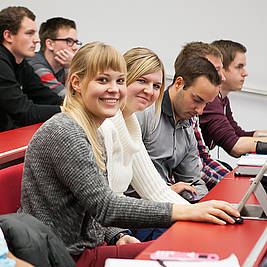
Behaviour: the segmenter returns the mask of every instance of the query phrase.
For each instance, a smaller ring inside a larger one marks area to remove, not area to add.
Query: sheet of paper
[[[267,155],[265,154],[248,154],[240,157],[240,158],[237,162],[238,165],[258,166],[263,166],[267,159]]]
[[[228,258],[222,260],[216,261],[196,261],[192,262],[186,261],[164,261],[164,264],[168,267],[226,267],[224,266],[231,267],[240,267],[238,260],[235,254],[231,254]],[[142,260],[119,259],[118,259],[107,259],[105,265],[105,267],[126,267],[124,266],[131,267],[141,266],[148,267],[158,267],[162,266],[156,261]]]

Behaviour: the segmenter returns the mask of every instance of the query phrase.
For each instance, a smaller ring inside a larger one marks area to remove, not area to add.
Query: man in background
[[[64,97],[66,91],[65,87],[65,83],[72,58],[79,47],[82,43],[77,39],[77,32],[75,22],[71,20],[64,18],[60,17],[56,17],[47,20],[41,24],[39,32],[40,44],[40,51],[36,53],[34,57],[27,60],[33,68],[36,73],[41,79],[44,85],[48,86],[51,90],[59,95]]]
[[[206,143],[209,147],[211,149],[217,145],[221,147],[229,154],[235,157],[239,157],[243,154],[248,153],[267,153],[267,137],[259,137],[262,135],[266,135],[267,131],[246,131],[241,128],[233,118],[228,95],[230,92],[239,91],[242,89],[244,81],[248,74],[245,69],[246,63],[246,48],[242,44],[228,40],[219,40],[211,43],[219,49],[223,56],[223,66],[225,78],[220,88],[220,92],[213,102],[207,105],[203,113],[200,117],[200,124],[203,136]]]
[[[40,42],[36,34],[35,15],[28,9],[24,7],[9,7],[0,11],[0,100],[0,132],[36,123],[42,122],[46,120],[56,113],[61,111],[60,106],[62,102],[62,98],[50,91],[50,89],[42,84],[41,80],[34,72],[31,66],[25,60],[26,57],[34,57],[36,44]]]
[[[197,142],[198,153],[201,160],[202,168],[201,173],[201,177],[205,182],[209,190],[215,186],[229,171],[221,163],[217,161],[212,159],[207,146],[206,146],[202,136],[201,130],[199,124],[199,119],[198,115],[191,118],[191,120]],[[193,56],[201,56],[207,58],[214,66],[218,72],[222,82],[226,80],[223,73],[222,55],[220,51],[214,46],[207,43],[199,42],[190,42],[183,47],[177,58],[175,62],[175,66],[181,64],[186,61]]]

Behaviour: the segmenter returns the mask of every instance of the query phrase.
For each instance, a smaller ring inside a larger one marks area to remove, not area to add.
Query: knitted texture
[[[85,247],[92,248],[101,245],[106,241],[108,242],[115,234],[122,230],[108,226],[133,228],[150,227],[168,227],[170,224],[172,205],[168,203],[159,203],[150,201],[116,196],[108,185],[106,174],[99,171],[91,146],[82,128],[66,114],[61,113],[54,116],[40,127],[33,137],[27,150],[22,181],[22,211],[31,214],[47,225],[51,226],[54,231],[63,241],[72,254],[80,254]]]
[[[130,184],[142,198],[162,202],[167,202],[183,204],[189,204],[186,200],[172,190],[161,177],[152,162],[143,143],[141,131],[138,121],[135,114],[133,114],[125,120],[120,110],[115,116],[109,119],[105,120],[101,127],[105,142],[107,153],[107,164],[109,185],[116,194],[121,195],[126,191]]]

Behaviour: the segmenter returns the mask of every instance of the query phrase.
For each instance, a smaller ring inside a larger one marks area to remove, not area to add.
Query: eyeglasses
[[[57,41],[65,41],[69,47],[72,47],[75,43],[77,46],[81,46],[82,44],[83,43],[78,40],[74,40],[71,38],[55,38],[50,40]]]

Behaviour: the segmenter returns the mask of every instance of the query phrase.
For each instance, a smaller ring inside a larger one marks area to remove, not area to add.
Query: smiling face
[[[40,41],[37,35],[36,22],[25,16],[21,22],[21,26],[16,34],[12,34],[11,32],[7,33],[6,34],[5,40],[3,44],[6,45],[6,46],[15,57],[17,63],[21,63],[24,58],[29,57],[34,57],[35,53],[36,44],[40,42]]]
[[[143,75],[136,80],[127,87],[127,95],[126,106],[123,111],[124,117],[129,116],[133,113],[138,111],[142,111],[153,104],[159,96],[162,85],[163,75],[162,70],[157,71],[150,74]]]
[[[217,95],[219,91],[219,87],[214,85],[204,76],[199,76],[201,77],[196,78],[192,85],[185,89],[183,89],[183,81],[181,77],[178,77],[175,83],[172,87],[175,86],[176,92],[171,98],[172,105],[175,116],[176,121],[183,119],[189,119],[197,115],[201,115],[207,103],[212,102]]]
[[[126,94],[126,87],[125,74],[121,72],[110,70],[108,70],[102,73],[99,72],[88,84],[85,89],[82,81],[81,83],[76,75],[73,79],[72,85],[75,91],[80,94],[83,102],[89,112],[93,114],[97,123],[101,125],[103,121],[107,118],[114,116],[124,102]]]
[[[222,90],[228,93],[229,92],[234,91],[238,91],[242,89],[245,79],[245,78],[248,74],[245,69],[246,63],[246,58],[245,53],[237,52],[235,57],[233,61],[230,64],[227,70],[225,70],[225,76],[226,80],[222,83]]]

